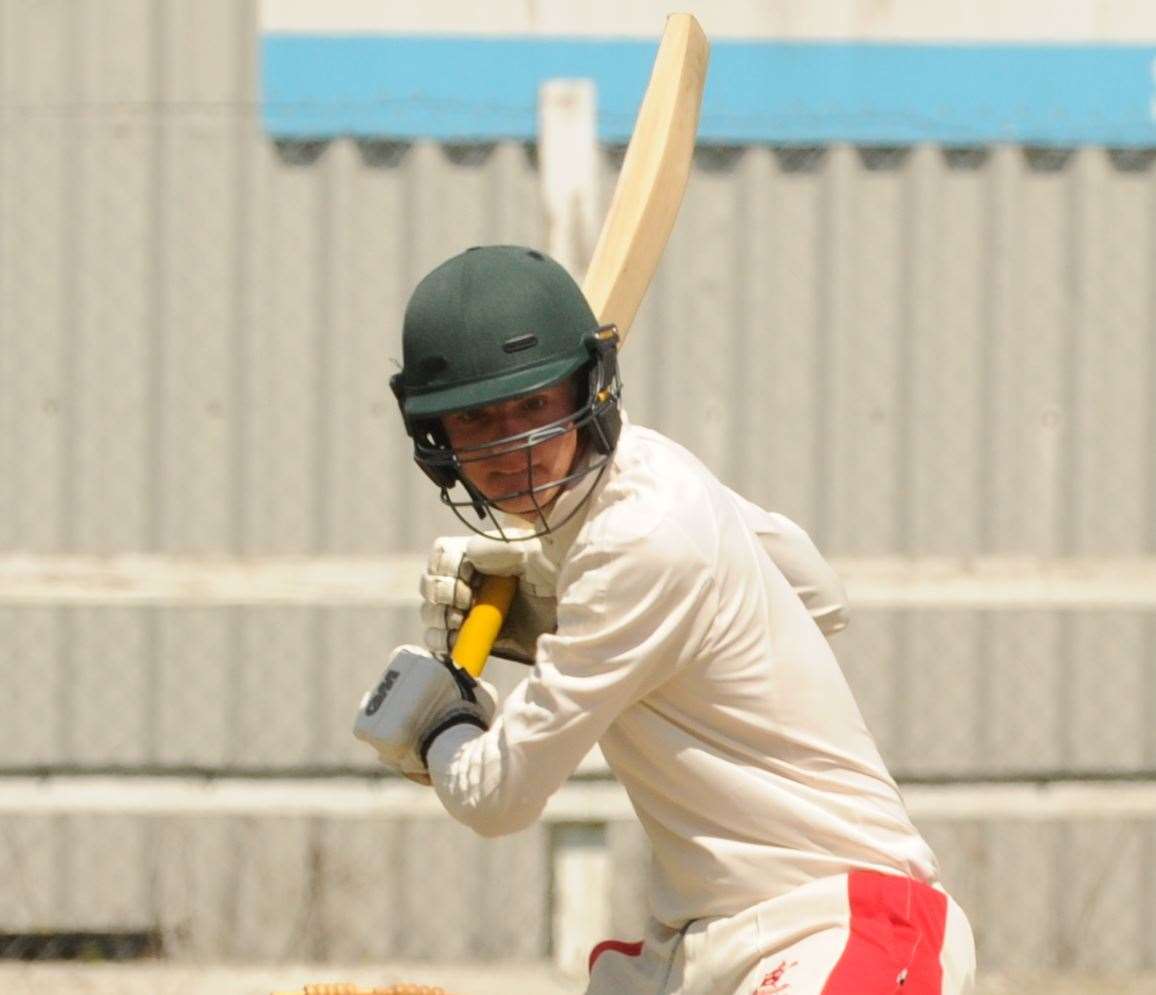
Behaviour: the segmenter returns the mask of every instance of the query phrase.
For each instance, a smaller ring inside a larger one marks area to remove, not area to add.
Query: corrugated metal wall
[[[550,832],[540,825],[498,840],[483,840],[450,819],[319,818],[306,816],[161,818],[80,814],[67,816],[7,815],[0,822],[0,867],[11,886],[0,891],[0,921],[5,931],[114,928],[162,931],[167,956],[184,961],[387,963],[392,960],[526,960],[547,956],[550,943]],[[942,861],[945,882],[974,925],[982,972],[1090,972],[1109,976],[1130,994],[1151,991],[1123,980],[1128,973],[1156,967],[1156,937],[1151,928],[1156,901],[1151,875],[1156,833],[1152,820],[974,819],[920,819],[920,828]],[[610,825],[607,841],[612,867],[610,934],[626,939],[642,936],[648,854],[641,830],[633,822]]]
[[[534,149],[517,145],[444,147],[382,143],[271,144],[256,120],[253,9],[233,3],[8,3],[3,4],[3,109],[0,548],[40,553],[368,554],[421,549],[435,533],[459,529],[411,463],[386,381],[399,351],[400,313],[412,285],[435,263],[469,243],[541,241]],[[740,491],[803,522],[829,555],[1130,555],[1156,550],[1156,356],[1153,352],[1156,164],[1140,152],[833,148],[702,148],[675,235],[624,361],[630,412],[684,442]],[[3,637],[7,667],[43,678],[16,699],[22,721],[5,724],[8,763],[308,765],[357,762],[342,704],[354,699],[384,647],[414,633],[412,619],[384,610],[147,610],[7,609]],[[908,774],[974,774],[1026,769],[1113,769],[1156,765],[1156,701],[1145,675],[1154,655],[1153,620],[1134,614],[992,616],[902,611],[859,616],[842,651],[891,762]],[[172,733],[168,710],[177,699],[197,733]],[[286,750],[277,723],[314,730]],[[611,190],[620,154],[606,150],[604,190]],[[114,707],[122,719],[113,730],[96,717]],[[257,692],[276,680],[278,709]],[[1029,688],[1036,707],[1018,722]]]
[[[377,555],[423,548],[436,533],[458,529],[410,461],[388,386],[406,294],[429,267],[470,243],[541,241],[534,149],[519,145],[271,144],[261,132],[255,102],[255,9],[232,0],[1,1],[0,18],[0,551]],[[797,518],[830,554],[1143,555],[1156,551],[1156,162],[1149,152],[834,148],[701,149],[679,225],[623,363],[631,415],[680,439],[745,495]],[[373,765],[349,735],[350,709],[389,646],[417,634],[412,613],[367,609],[7,608],[0,610],[0,765],[250,768]],[[861,612],[837,648],[889,762],[904,775],[969,778],[1028,771],[1125,772],[1156,767],[1156,618],[1141,612]],[[604,190],[610,191],[619,153],[606,150]]]
[[[3,548],[42,551],[367,552],[406,548],[445,521],[406,461],[385,379],[398,350],[399,311],[417,278],[448,254],[474,242],[540,240],[534,150],[518,146],[272,145],[255,121],[252,11],[236,3],[24,3],[4,3],[3,281],[5,310]],[[1156,551],[1156,483],[1152,284],[1156,214],[1153,156],[1147,152],[835,148],[823,149],[701,149],[683,213],[626,361],[630,410],[685,442],[733,484],[807,522],[830,553],[1124,554]],[[605,190],[619,160],[607,153]]]

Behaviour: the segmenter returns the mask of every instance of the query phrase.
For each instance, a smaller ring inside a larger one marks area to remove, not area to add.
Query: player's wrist
[[[437,718],[423,734],[419,746],[418,752],[423,767],[429,770],[429,754],[436,740],[445,733],[455,728],[463,726],[472,726],[485,733],[489,727],[489,721],[481,706],[475,703],[463,702],[448,710]]]

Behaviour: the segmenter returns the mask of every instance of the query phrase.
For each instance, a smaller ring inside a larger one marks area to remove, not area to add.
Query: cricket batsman
[[[432,786],[450,815],[486,837],[525,829],[596,742],[627,793],[652,845],[651,919],[641,942],[608,941],[593,950],[588,995],[963,995],[973,990],[974,946],[966,916],[939,883],[936,858],[910,820],[825,637],[846,624],[839,580],[800,528],[729,491],[694,455],[657,432],[630,423],[622,407],[615,329],[599,325],[581,290],[561,266],[530,248],[490,246],[468,250],[437,267],[416,288],[404,314],[402,370],[391,381],[418,464],[440,490],[441,497],[477,535],[436,540],[421,585],[428,651],[406,646],[394,652],[384,678],[363,700],[355,730],[392,768]],[[482,576],[517,575],[518,590],[496,651],[532,666],[525,678],[503,702],[447,659]]]

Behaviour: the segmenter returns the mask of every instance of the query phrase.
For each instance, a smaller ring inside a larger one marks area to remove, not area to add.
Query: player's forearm
[[[457,726],[440,735],[430,748],[427,759],[432,784],[447,811],[457,820],[484,837],[494,837],[519,831],[532,824],[539,815],[551,791],[550,786],[531,783],[512,769],[495,731],[484,734],[475,727]]]

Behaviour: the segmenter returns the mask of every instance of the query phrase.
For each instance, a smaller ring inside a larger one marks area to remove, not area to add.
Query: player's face
[[[537,506],[545,509],[563,489],[559,485],[528,493],[532,487],[564,478],[570,472],[577,453],[577,431],[571,428],[532,446],[496,448],[492,455],[485,450],[490,444],[562,421],[575,412],[578,391],[573,380],[568,379],[526,396],[445,415],[442,420],[451,446],[462,458],[462,472],[471,484],[504,512],[534,518]]]

